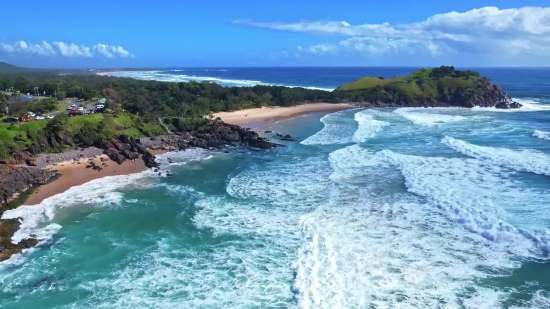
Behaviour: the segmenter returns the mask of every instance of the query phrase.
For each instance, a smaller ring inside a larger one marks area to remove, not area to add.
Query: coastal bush
[[[0,76],[0,90],[13,87],[23,93],[32,92],[36,86],[52,96],[60,84],[60,92],[69,97],[75,97],[90,100],[103,97],[107,98],[107,108],[115,114],[126,111],[132,114],[147,118],[166,117],[199,117],[211,111],[226,111],[254,107],[274,105],[290,106],[307,101],[340,102],[346,99],[346,95],[326,91],[300,88],[290,88],[279,86],[258,85],[251,87],[224,87],[218,84],[209,82],[182,82],[178,83],[154,81],[148,81],[92,75],[50,75],[42,74],[28,74],[17,76]],[[60,106],[42,104],[33,108],[44,112]]]

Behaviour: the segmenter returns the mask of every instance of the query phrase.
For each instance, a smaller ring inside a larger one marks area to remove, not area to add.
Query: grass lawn
[[[403,81],[405,77],[395,77],[388,79],[380,79],[376,77],[364,77],[352,82],[341,86],[336,90],[344,90],[342,91],[355,90],[366,89],[373,88],[380,85],[381,86],[391,83]]]
[[[7,145],[16,146],[16,148],[31,144],[36,141],[38,137],[38,133],[43,131],[49,121],[32,121],[34,122],[23,123],[3,124],[5,123],[0,124],[0,143]],[[21,135],[25,141],[14,141],[14,139],[17,135]],[[27,131],[31,137],[30,140],[27,136]]]

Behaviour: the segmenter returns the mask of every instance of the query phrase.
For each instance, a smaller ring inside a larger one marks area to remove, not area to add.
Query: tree
[[[63,113],[56,116],[51,120],[50,120],[46,126],[45,131],[53,134],[57,134],[63,131],[69,120],[67,114]]]
[[[9,96],[6,94],[2,92],[1,94],[0,92],[0,103],[5,103],[9,101]]]

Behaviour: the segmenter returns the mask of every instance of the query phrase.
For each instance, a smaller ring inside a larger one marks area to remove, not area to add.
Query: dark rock
[[[139,158],[139,155],[127,149],[124,149],[120,151],[120,155],[121,154],[125,157],[130,160],[135,160]]]
[[[114,148],[106,148],[104,152],[110,159],[118,163],[118,164],[122,164],[126,159],[126,157],[120,153]]]
[[[510,101],[504,101],[497,103],[495,106],[495,108],[500,109],[514,109],[521,108],[523,105],[516,102]]]
[[[20,246],[24,249],[30,248],[35,246],[38,244],[38,240],[34,238],[29,238],[21,240],[18,244]]]
[[[158,163],[156,161],[156,157],[153,155],[148,151],[147,151],[142,155],[142,159],[144,162],[145,166],[149,168],[153,168],[158,167]]]
[[[29,166],[37,166],[36,159],[34,158],[27,158],[26,160],[26,164]]]
[[[25,140],[21,134],[16,135],[13,139],[15,141],[25,141]]]
[[[268,134],[269,133],[273,133],[273,131],[269,130],[265,131],[264,133]]]
[[[0,204],[4,207],[13,200],[17,198],[19,194],[24,192],[36,185],[40,185],[45,183],[57,175],[55,172],[29,167],[15,167],[0,165]]]

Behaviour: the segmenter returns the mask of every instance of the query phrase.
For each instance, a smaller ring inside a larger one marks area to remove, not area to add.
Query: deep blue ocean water
[[[96,180],[31,206],[24,206],[6,213],[5,217],[24,217],[24,224],[16,239],[34,232],[43,240],[41,245],[0,264],[0,307],[6,308],[458,308],[550,308],[550,260],[550,110],[548,69],[478,69],[525,106],[522,110],[500,111],[493,109],[355,109],[332,113],[314,113],[257,128],[296,136],[297,142],[286,142],[284,147],[263,152],[233,151],[228,154],[201,150],[170,153],[159,157],[163,166],[174,173],[174,178],[161,178],[151,171],[129,176],[117,176]],[[183,71],[115,73],[136,78],[167,80],[211,80],[226,84],[278,84],[329,89],[364,75],[390,76],[411,73],[412,68],[322,68],[264,69],[196,69]]]

